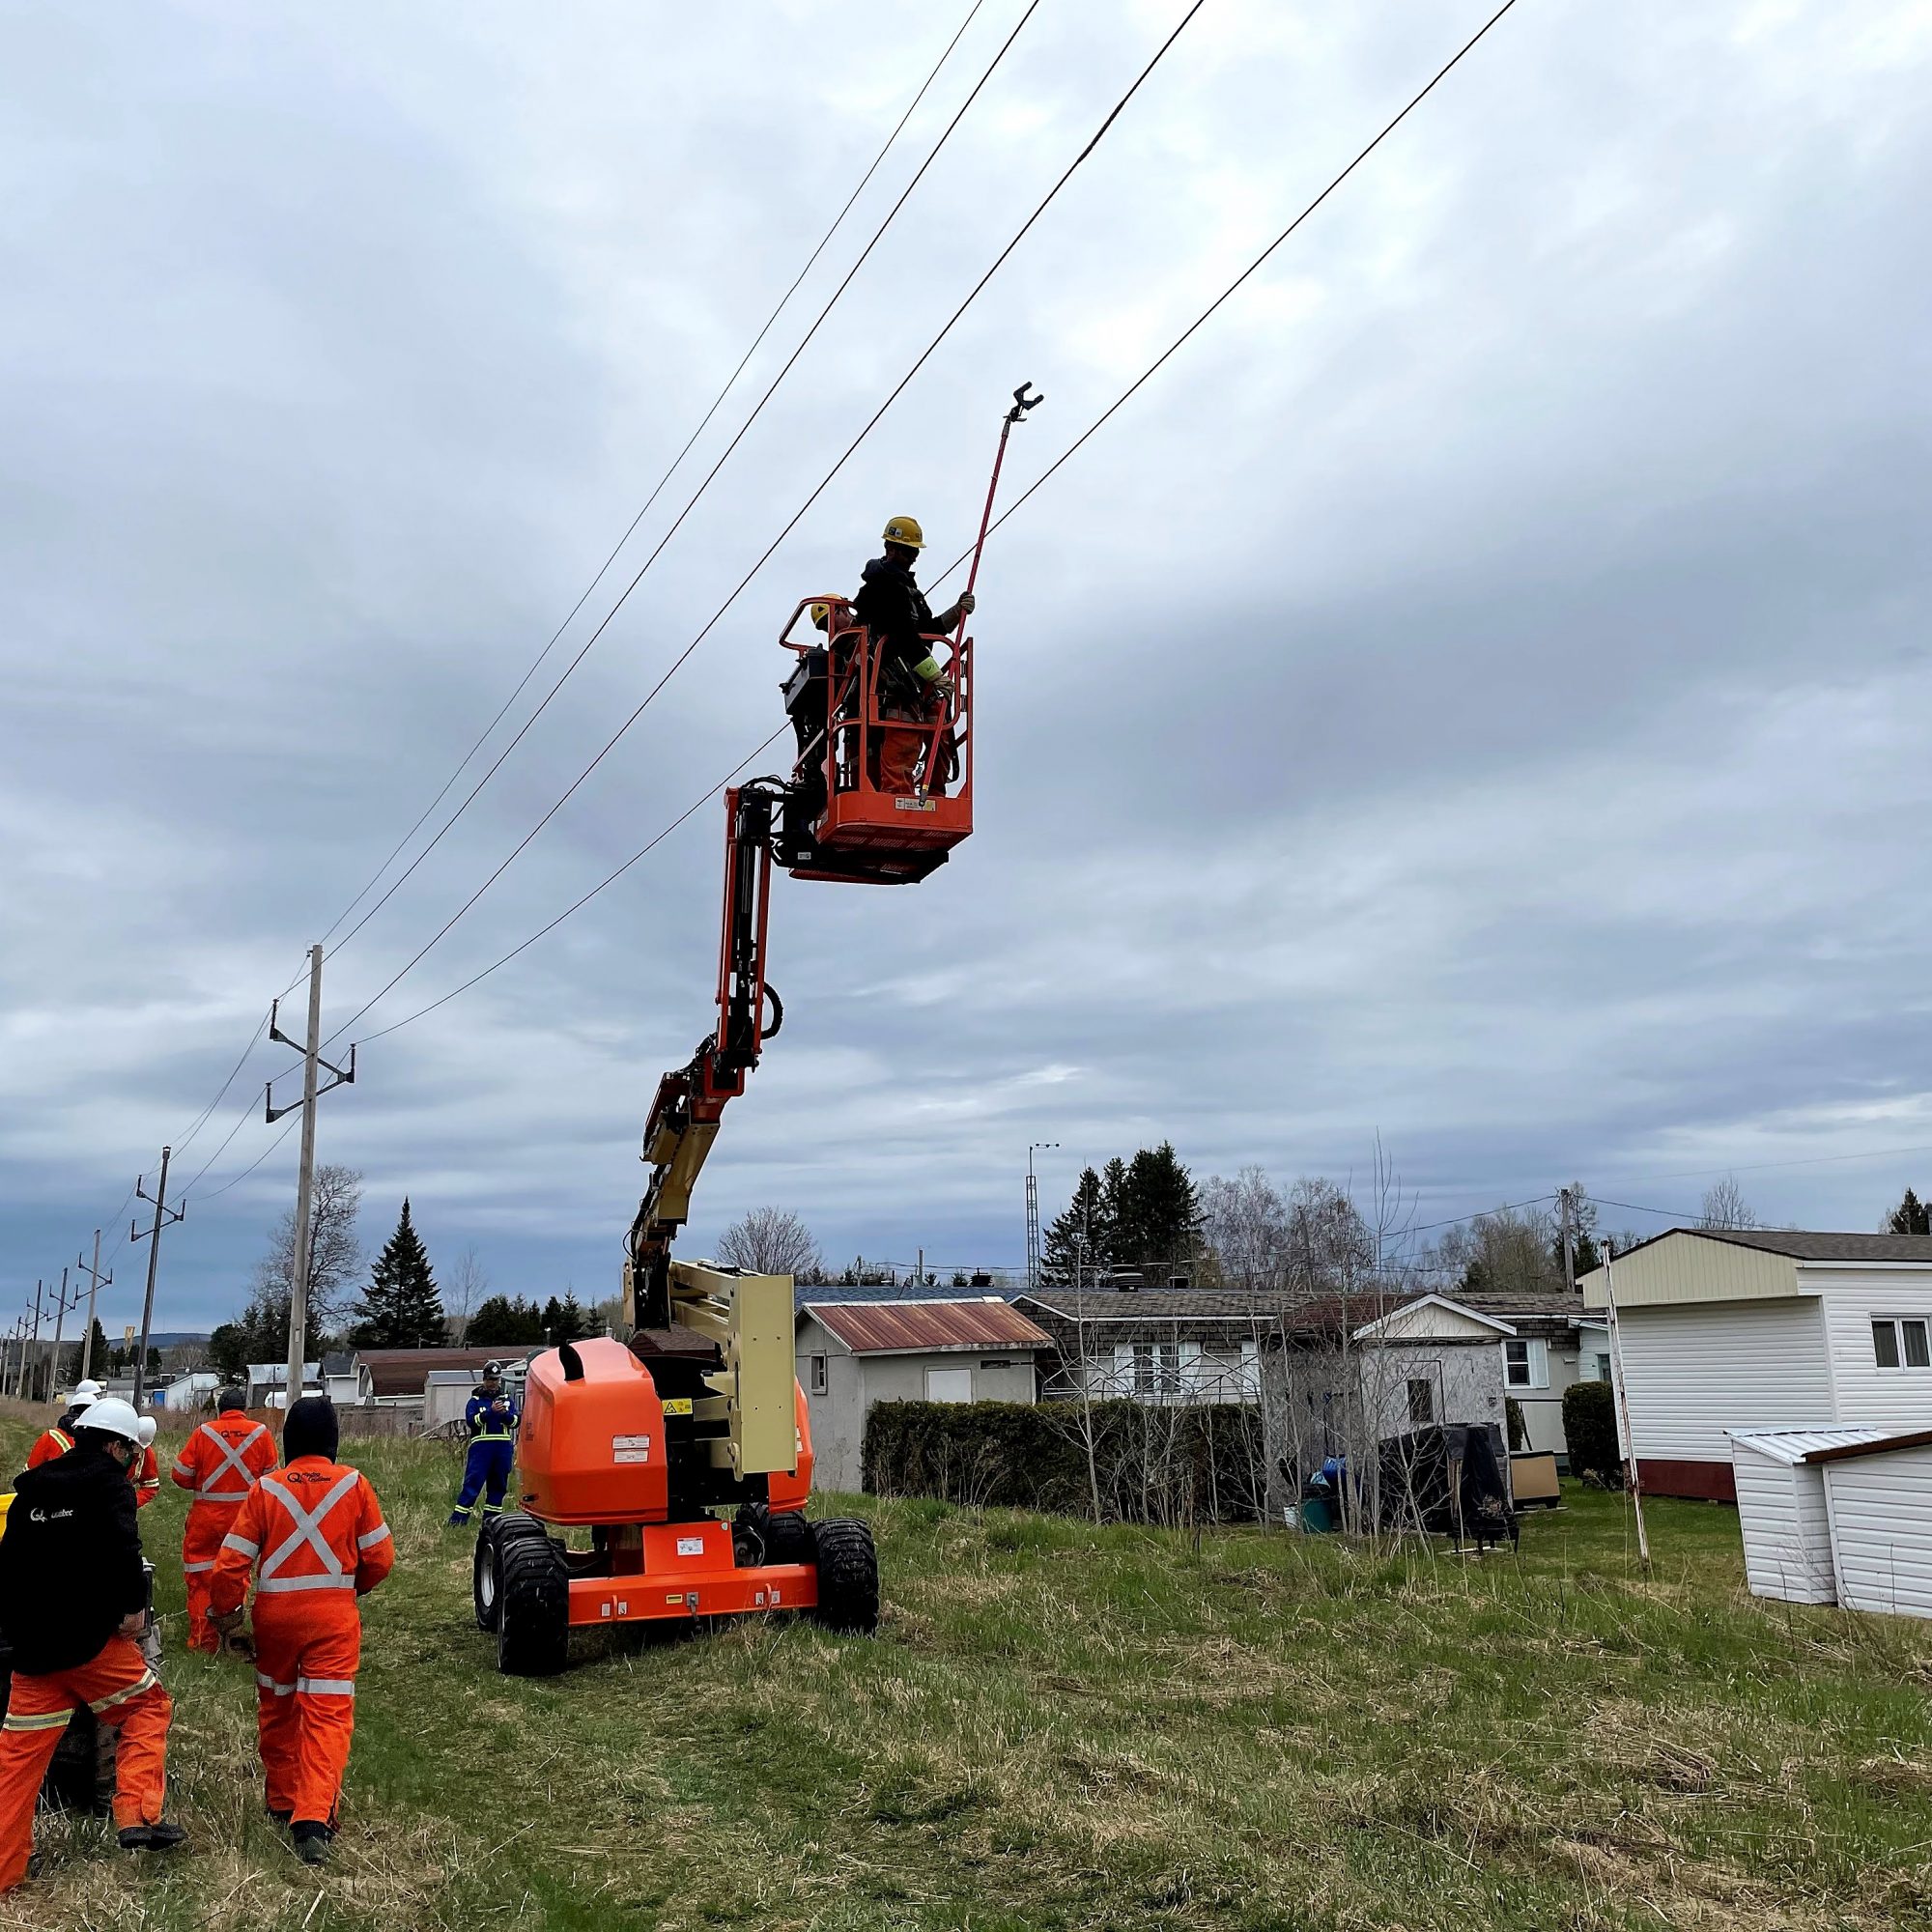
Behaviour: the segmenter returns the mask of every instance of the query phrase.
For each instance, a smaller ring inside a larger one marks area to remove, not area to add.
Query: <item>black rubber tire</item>
[[[772,1513],[767,1521],[764,1561],[768,1565],[810,1564],[816,1559],[812,1527],[801,1512]]]
[[[514,1541],[547,1535],[547,1525],[522,1512],[485,1519],[475,1542],[472,1569],[472,1602],[478,1629],[491,1634],[497,1628],[502,1584],[501,1552]]]
[[[561,1673],[567,1665],[569,1623],[569,1576],[562,1550],[547,1534],[522,1534],[497,1542],[497,1573],[500,1582],[497,1604],[497,1661],[500,1673],[522,1676],[550,1676]]]
[[[834,1518],[811,1526],[818,1572],[817,1620],[834,1630],[852,1634],[871,1634],[876,1631],[880,1614],[879,1582],[875,1548],[869,1525],[859,1520]]]

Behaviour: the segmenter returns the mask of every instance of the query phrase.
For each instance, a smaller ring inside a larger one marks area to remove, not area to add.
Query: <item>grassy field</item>
[[[1743,1594],[1735,1517],[1719,1507],[1655,1505],[1656,1578],[1635,1577],[1620,1499],[1580,1492],[1526,1527],[1520,1560],[1458,1561],[1438,1549],[1374,1557],[1336,1542],[1237,1532],[1187,1537],[928,1504],[859,1501],[880,1537],[888,1611],[878,1639],[833,1639],[808,1624],[756,1624],[595,1657],[554,1682],[503,1680],[469,1612],[469,1537],[440,1527],[457,1468],[442,1449],[379,1442],[362,1455],[399,1535],[398,1573],[368,1605],[356,1743],[336,1865],[320,1877],[299,1867],[260,1810],[249,1674],[180,1652],[179,1494],[143,1513],[170,1617],[174,1810],[193,1847],[166,1863],[119,1856],[97,1825],[43,1821],[46,1876],[0,1904],[0,1926],[195,1928],[774,1927],[1439,1927],[1473,1932],[1626,1927],[1932,1928],[1932,1626],[1757,1604]],[[2,1422],[0,1455],[18,1467],[27,1431]]]

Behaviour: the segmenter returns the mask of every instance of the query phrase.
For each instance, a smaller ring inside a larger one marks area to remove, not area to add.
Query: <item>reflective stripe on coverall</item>
[[[333,1823],[353,1735],[355,1680],[361,1646],[357,1597],[378,1586],[393,1566],[393,1543],[375,1492],[360,1472],[315,1456],[301,1458],[256,1482],[223,1540],[211,1585],[211,1609],[220,1616],[240,1606],[258,1560],[253,1614],[258,1691],[258,1723],[268,1808],[300,1822]]]
[[[467,1522],[480,1493],[484,1496],[483,1516],[488,1517],[501,1515],[507,1484],[513,1471],[519,1413],[513,1401],[501,1390],[493,1396],[478,1388],[468,1401],[465,1419],[472,1438],[466,1460],[465,1477],[449,1521],[453,1523]],[[497,1403],[503,1405],[500,1414],[495,1409]]]
[[[210,1583],[223,1537],[231,1527],[256,1478],[272,1468],[277,1459],[276,1445],[269,1430],[238,1410],[229,1410],[201,1425],[187,1439],[170,1471],[172,1482],[193,1492],[182,1543],[190,1648],[212,1654],[219,1651],[219,1639],[208,1618]]]
[[[116,1635],[87,1663],[43,1675],[16,1674],[13,1677],[7,1715],[0,1728],[0,1892],[13,1889],[24,1880],[31,1853],[34,1811],[47,1767],[74,1710],[85,1706],[102,1723],[119,1730],[113,1817],[117,1829],[160,1822],[164,1796],[166,1742],[172,1703],[133,1640]]]
[[[66,1454],[72,1446],[72,1436],[56,1426],[48,1429],[36,1440],[28,1455],[26,1467],[33,1468]]]

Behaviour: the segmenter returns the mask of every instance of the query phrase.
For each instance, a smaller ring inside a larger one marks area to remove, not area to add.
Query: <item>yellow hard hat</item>
[[[909,516],[896,516],[890,519],[885,526],[883,535],[886,542],[919,550],[926,547],[919,521]]]
[[[815,627],[821,630],[828,629],[831,608],[828,602],[819,601],[811,603],[809,607],[809,616]]]

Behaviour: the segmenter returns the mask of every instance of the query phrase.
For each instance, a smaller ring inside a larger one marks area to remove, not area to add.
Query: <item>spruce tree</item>
[[[1158,1271],[1191,1268],[1200,1250],[1201,1213],[1190,1175],[1168,1141],[1153,1150],[1139,1150],[1115,1185],[1115,1251],[1119,1264]],[[1109,1163],[1109,1179],[1117,1163]]]
[[[1898,1207],[1889,1214],[1883,1231],[1897,1235],[1932,1236],[1932,1209],[1922,1203],[1912,1188],[1908,1186]]]
[[[355,1310],[358,1320],[354,1338],[362,1348],[422,1348],[442,1346],[446,1338],[444,1315],[427,1255],[412,1222],[410,1204],[405,1198],[397,1227],[377,1261],[368,1289]]]
[[[1108,1266],[1113,1259],[1112,1219],[1103,1198],[1103,1184],[1099,1175],[1091,1167],[1083,1170],[1068,1208],[1049,1224],[1043,1238],[1042,1266],[1056,1280],[1074,1280],[1081,1237],[1085,1236],[1085,1265],[1089,1272]]]

